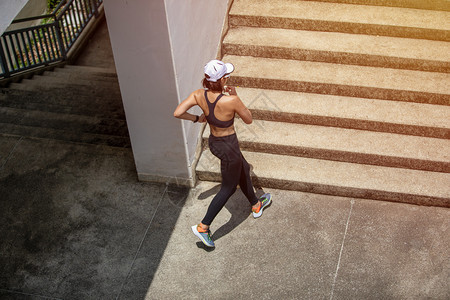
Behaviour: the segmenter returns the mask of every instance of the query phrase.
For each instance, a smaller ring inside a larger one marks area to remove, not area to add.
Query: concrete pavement
[[[142,240],[147,236],[149,227],[163,199],[174,197],[183,202],[187,193],[186,189],[169,188],[164,185],[138,182],[130,149],[114,149],[96,146],[1,136],[1,168],[0,179],[1,201],[1,252],[0,299],[44,299],[48,297],[59,299],[114,299],[119,295],[122,287],[126,289],[126,279]],[[149,269],[147,275],[152,276],[169,236],[162,236],[156,245],[157,249],[150,254],[155,267]],[[172,223],[178,215],[173,211]],[[152,280],[148,276],[146,285]]]
[[[449,297],[449,253],[447,247],[449,240],[449,209],[426,207],[358,199],[342,198],[277,190],[272,190],[273,202],[260,219],[254,220],[243,194],[239,191],[231,198],[212,226],[216,249],[209,252],[197,241],[197,248],[188,243],[197,240],[190,232],[189,225],[202,217],[212,197],[217,191],[217,186],[203,183],[197,187],[196,196],[188,200],[181,213],[147,295],[146,299],[200,299],[208,295],[210,299],[423,299],[445,299]]]
[[[211,226],[217,249],[206,249],[192,233],[190,227],[201,220],[212,198],[218,192],[218,184],[201,183],[191,192],[184,187],[138,182],[131,150],[12,136],[0,135],[0,204],[2,215],[0,222],[0,299],[306,299],[450,299],[450,255],[450,212],[448,208],[431,207],[276,190],[265,190],[274,194],[273,202],[260,219],[254,220],[250,214],[250,206],[239,189],[232,197]]]
[[[450,210],[446,208],[428,207],[360,199],[343,198],[297,192],[271,190],[273,202],[260,219],[254,220],[250,213],[250,205],[238,189],[211,226],[217,249],[206,249],[191,232],[190,226],[200,221],[219,185],[201,182],[191,193],[185,188],[137,181],[131,150],[39,140],[2,136],[0,181],[2,216],[0,230],[1,237],[1,264],[0,299],[257,299],[448,299],[450,295],[448,280],[450,273],[449,231],[450,223]]]

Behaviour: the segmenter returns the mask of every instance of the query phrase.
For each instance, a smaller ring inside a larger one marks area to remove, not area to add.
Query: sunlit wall
[[[173,117],[173,112],[176,106],[195,89],[201,88],[200,82],[203,77],[203,65],[211,59],[216,58],[229,1],[219,0],[135,0],[131,1],[119,0],[104,0],[107,21],[128,125],[137,172],[140,180],[171,182],[192,185],[193,171],[191,167],[194,159],[201,125],[186,121],[181,121]]]

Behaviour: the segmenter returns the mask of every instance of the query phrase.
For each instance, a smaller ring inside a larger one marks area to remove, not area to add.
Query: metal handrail
[[[18,73],[43,66],[48,65],[52,63],[66,61],[68,53],[80,35],[91,19],[99,14],[99,8],[104,0],[63,0],[59,4],[50,14],[20,19],[13,21],[14,24],[42,19],[42,20],[51,19],[52,22],[20,29],[4,32],[0,38],[0,79],[10,77]]]

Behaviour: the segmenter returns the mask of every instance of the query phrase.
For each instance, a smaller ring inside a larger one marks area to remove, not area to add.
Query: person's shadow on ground
[[[251,209],[250,204],[245,196],[239,188],[238,188],[235,193],[231,196],[225,205],[225,208],[230,212],[231,216],[230,220],[219,228],[213,232],[212,239],[215,241],[226,235],[232,231],[251,215]],[[221,184],[219,184],[210,189],[203,192],[198,196],[198,200],[204,200],[208,198],[217,194],[220,190]],[[258,198],[264,194],[262,188],[255,186],[255,193]],[[209,248],[204,246],[202,242],[197,242],[197,246],[211,252],[215,248]]]

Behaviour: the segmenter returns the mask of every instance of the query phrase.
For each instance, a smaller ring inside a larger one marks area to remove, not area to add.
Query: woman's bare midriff
[[[222,137],[234,134],[235,132],[234,125],[231,126],[226,128],[221,128],[210,125],[210,131],[213,136],[218,137]]]

